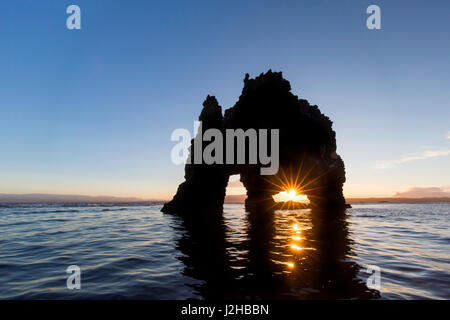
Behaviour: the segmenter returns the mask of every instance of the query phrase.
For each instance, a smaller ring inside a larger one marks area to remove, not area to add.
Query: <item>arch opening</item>
[[[239,173],[234,175],[230,175],[229,177],[227,186],[226,191],[226,195],[229,196],[245,195],[246,193],[246,189],[242,182],[240,181],[240,177]]]

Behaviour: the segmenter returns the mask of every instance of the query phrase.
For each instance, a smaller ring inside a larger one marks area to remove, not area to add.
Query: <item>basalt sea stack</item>
[[[186,214],[205,214],[222,211],[226,188],[230,175],[238,174],[247,191],[246,210],[276,207],[272,196],[280,192],[287,184],[295,184],[303,194],[307,195],[313,208],[334,211],[346,208],[342,189],[345,178],[344,162],[337,154],[335,133],[332,129],[332,121],[320,111],[316,105],[310,105],[307,100],[300,99],[292,93],[290,83],[282,77],[282,73],[269,71],[251,80],[248,74],[244,78],[244,87],[237,103],[222,114],[222,109],[215,97],[209,96],[205,100],[199,117],[204,131],[210,128],[217,128],[223,132],[227,129],[279,129],[279,172],[268,177],[260,174],[261,164],[185,164],[185,181],[179,185],[177,192],[171,201],[165,204],[161,210],[166,213]],[[191,152],[193,152],[196,139],[192,139]],[[203,143],[203,149],[208,144]]]

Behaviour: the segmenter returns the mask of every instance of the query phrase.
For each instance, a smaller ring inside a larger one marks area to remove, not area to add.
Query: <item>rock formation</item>
[[[247,190],[246,209],[277,207],[272,197],[288,185],[293,185],[309,198],[311,207],[318,209],[345,209],[345,204],[342,189],[345,178],[344,162],[337,154],[335,133],[332,129],[332,121],[322,113],[316,105],[310,105],[307,100],[300,99],[292,93],[290,83],[282,77],[282,73],[269,71],[253,79],[246,75],[244,81],[244,87],[237,103],[222,114],[222,108],[214,97],[208,96],[204,102],[199,119],[202,123],[203,132],[210,128],[216,128],[222,132],[228,129],[279,129],[279,172],[268,177],[260,174],[261,163],[253,164],[185,164],[185,181],[179,185],[178,191],[171,201],[165,204],[161,211],[168,213],[185,214],[207,214],[211,212],[222,212],[226,187],[230,175],[240,174],[240,178]],[[191,141],[191,153],[192,155],[198,136]],[[203,149],[208,144],[203,142]]]

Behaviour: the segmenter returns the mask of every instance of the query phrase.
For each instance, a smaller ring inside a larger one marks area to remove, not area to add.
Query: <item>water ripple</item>
[[[161,214],[160,205],[148,206],[81,206],[77,205],[1,206],[0,239],[0,298],[5,299],[186,299],[218,296],[217,287],[230,296],[241,298],[265,297],[277,290],[278,298],[323,298],[336,297],[334,290],[355,289],[360,298],[369,293],[364,285],[366,279],[365,266],[376,265],[381,268],[382,284],[379,297],[386,299],[450,299],[449,211],[449,204],[356,204],[348,212],[346,232],[344,242],[334,241],[313,220],[310,210],[276,211],[271,225],[261,221],[252,221],[241,205],[226,205],[222,225],[213,230],[197,230],[178,217]],[[66,267],[77,264],[82,270],[82,290],[68,290]],[[314,283],[319,280],[331,283]]]

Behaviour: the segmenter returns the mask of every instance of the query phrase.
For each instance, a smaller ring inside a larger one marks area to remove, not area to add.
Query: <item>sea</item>
[[[250,300],[273,299],[450,299],[450,203],[367,203],[355,204],[342,215],[337,217],[309,209],[265,212],[246,212],[243,204],[225,204],[223,213],[209,218],[192,216],[186,217],[161,213],[162,204],[5,204],[0,206],[0,299],[237,299]]]

